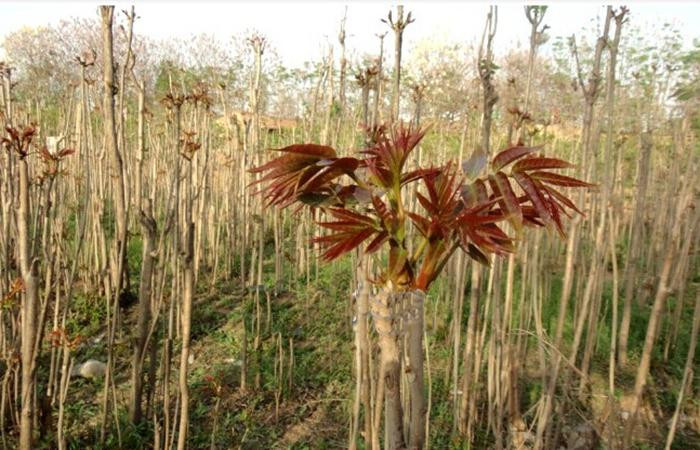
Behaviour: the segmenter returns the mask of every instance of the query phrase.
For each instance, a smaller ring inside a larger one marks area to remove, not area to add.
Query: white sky
[[[338,28],[346,4],[348,5],[346,47],[353,52],[376,54],[379,43],[374,33],[386,31],[389,27],[380,21],[395,3],[375,1],[351,2],[334,1],[316,2],[182,2],[144,1],[135,3],[137,15],[141,17],[136,23],[134,32],[158,38],[178,36],[183,37],[202,32],[213,33],[223,38],[248,30],[256,29],[264,34],[287,65],[296,66],[307,60],[317,60],[327,39],[336,45]],[[404,2],[406,11],[412,11],[416,21],[406,29],[404,49],[410,49],[415,41],[435,35],[456,41],[475,42],[481,34],[488,4],[484,2],[423,2]],[[0,1],[0,43],[5,34],[24,26],[44,25],[74,16],[98,19],[97,2],[10,2]],[[690,46],[694,38],[700,37],[700,2],[628,2],[631,24],[645,27],[655,23],[669,22],[677,26],[683,35],[686,46]],[[579,30],[604,11],[603,3],[558,2],[549,6],[544,22],[551,27],[548,33],[552,36],[567,36]],[[526,43],[529,35],[529,25],[523,13],[523,3],[500,2],[496,51],[503,50],[519,42]],[[385,41],[386,49],[393,49],[393,39],[390,32]],[[132,3],[116,1],[117,10],[124,9]]]

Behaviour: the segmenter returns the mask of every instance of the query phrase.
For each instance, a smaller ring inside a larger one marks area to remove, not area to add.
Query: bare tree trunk
[[[112,27],[114,6],[101,6],[103,49],[103,87],[104,91],[103,106],[105,125],[105,132],[107,149],[112,160],[112,169],[116,174],[116,179],[113,188],[116,228],[116,232],[113,250],[115,257],[112,261],[113,281],[113,286],[125,286],[120,280],[124,277],[124,263],[122,260],[122,273],[116,273],[118,262],[116,256],[120,254],[119,248],[126,245],[127,231],[127,218],[124,181],[124,166],[121,152],[117,144],[117,138],[115,116],[115,105],[114,96],[117,92],[114,76],[113,40]],[[116,299],[122,292],[115,292]]]
[[[380,351],[380,389],[383,385],[385,409],[385,434],[386,438],[385,449],[390,450],[406,449],[404,441],[403,418],[400,391],[400,385],[401,371],[399,342],[397,338],[398,328],[396,313],[397,306],[401,300],[400,294],[384,288],[377,295],[375,300],[371,302],[371,309],[377,334]],[[377,401],[377,409],[381,408],[381,402]],[[375,430],[379,429],[375,425]]]
[[[363,435],[366,449],[372,442],[372,406],[370,396],[370,373],[369,369],[370,347],[368,331],[368,320],[370,287],[367,274],[369,259],[367,255],[361,254],[359,258],[359,263],[357,269],[357,290],[355,296],[356,315],[355,320],[356,370],[356,401],[353,414],[354,429],[351,434],[350,448],[356,448],[356,437],[359,426],[360,405],[363,410]]]
[[[459,432],[466,437],[468,442],[471,442],[471,430],[470,425],[472,422],[469,416],[470,402],[475,403],[470,393],[473,384],[472,377],[474,362],[474,351],[477,344],[477,325],[480,278],[481,268],[476,264],[472,264],[471,272],[469,315],[467,323],[466,336],[464,350],[464,369],[462,381],[462,395],[460,403],[458,427]]]
[[[615,29],[614,36],[612,41],[607,40],[606,45],[610,55],[607,69],[606,90],[606,124],[607,132],[606,136],[604,174],[603,186],[599,209],[599,220],[594,248],[594,252],[584,296],[584,304],[592,297],[586,342],[581,365],[581,371],[585,376],[580,378],[580,395],[583,395],[594,345],[597,326],[597,314],[599,310],[601,299],[599,285],[599,279],[604,270],[607,252],[605,228],[607,224],[608,212],[608,203],[611,197],[613,185],[613,172],[614,161],[612,152],[614,151],[613,141],[615,94],[617,53],[621,36],[622,25],[627,11],[623,6],[618,14],[608,5],[606,22],[615,21]],[[587,312],[585,305],[579,318],[581,327],[577,326],[575,339],[572,352],[572,365],[575,361],[578,341]]]
[[[333,136],[332,144],[333,147],[337,147],[339,142],[343,124],[345,119],[346,109],[346,67],[347,65],[345,40],[346,36],[345,27],[347,16],[347,6],[346,6],[339,33],[338,38],[340,46],[339,79],[339,108],[336,129]]]
[[[135,185],[136,207],[138,211],[141,211],[143,196],[143,185],[142,181],[143,173],[143,167],[145,155],[145,112],[145,82],[142,81],[139,85],[138,100],[138,114],[137,137],[138,142],[137,145],[138,148],[136,168]]]
[[[668,433],[665,446],[665,450],[670,450],[673,442],[678,420],[683,403],[684,393],[690,386],[692,382],[693,364],[698,338],[698,330],[700,327],[700,289],[696,294],[696,299],[693,314],[692,331],[691,329],[690,344],[688,350],[681,383],[676,406]]]
[[[635,291],[635,285],[639,266],[638,261],[640,254],[640,243],[644,212],[646,208],[646,197],[649,175],[649,166],[652,147],[652,138],[650,130],[641,134],[641,149],[638,162],[634,212],[632,218],[629,247],[625,261],[623,311],[619,332],[618,358],[621,365],[625,366],[628,362],[627,350],[631,320],[632,301]]]
[[[19,265],[24,287],[24,297],[21,309],[21,414],[20,429],[20,449],[29,450],[33,448],[32,430],[35,374],[35,342],[37,338],[37,318],[39,299],[38,260],[33,260],[31,254],[32,242],[30,226],[30,186],[29,167],[25,156],[18,158],[19,190],[17,216],[17,224],[19,251]]]
[[[464,351],[464,372],[462,380],[462,398],[459,409],[458,431],[467,437],[468,442],[472,441],[471,430],[475,419],[470,414],[476,410],[476,400],[472,394],[478,377],[480,362],[479,345],[477,337],[477,324],[480,268],[474,264],[472,267],[469,317],[467,325],[467,333]],[[490,142],[493,107],[499,99],[491,80],[494,74],[493,63],[493,41],[497,28],[498,6],[491,6],[487,15],[476,64],[483,90],[483,105],[481,127],[481,151],[490,155]]]
[[[364,413],[364,433],[365,442],[369,444],[373,441],[373,435],[378,432],[373,428],[372,419],[371,384],[372,380],[370,370],[370,364],[371,352],[369,336],[368,323],[370,288],[368,277],[369,263],[369,258],[365,256],[361,258],[361,267],[360,290],[357,307],[358,314],[357,321],[358,319],[357,332],[359,337],[358,341],[360,346],[359,354],[361,371],[360,375],[361,379],[361,397]]]
[[[251,257],[251,284],[256,284],[255,295],[255,334],[253,342],[253,350],[256,363],[255,368],[254,387],[259,390],[261,384],[262,358],[260,349],[261,341],[261,321],[260,298],[261,292],[264,251],[265,212],[263,202],[259,202],[258,206],[259,210],[260,223],[257,229],[257,248],[253,249],[258,261]],[[249,99],[252,111],[252,132],[250,136],[250,147],[257,155],[257,164],[262,165],[262,155],[260,151],[260,141],[259,137],[260,127],[260,104],[262,89],[262,58],[266,45],[266,39],[262,36],[255,34],[248,39],[248,43],[252,46],[254,57],[254,71],[249,90]],[[257,261],[257,268],[253,263]],[[254,329],[251,322],[251,331]],[[257,278],[252,277],[257,273]]]
[[[460,253],[453,259],[455,268],[453,297],[452,304],[452,325],[451,330],[452,338],[452,356],[449,363],[451,366],[451,375],[448,370],[448,375],[451,380],[452,388],[453,432],[457,429],[457,425],[459,420],[459,397],[458,392],[460,387],[459,370],[460,362],[461,324],[464,299],[464,281],[466,270],[466,256]]]
[[[584,108],[581,139],[582,150],[581,155],[583,171],[587,171],[588,160],[592,145],[591,136],[595,103],[600,93],[600,85],[601,81],[600,68],[603,50],[607,41],[611,17],[609,13],[607,13],[602,36],[598,38],[595,50],[592,69],[588,84],[584,82],[579,62],[578,53],[574,36],[570,38],[571,49],[575,60],[579,84],[584,96]],[[569,300],[573,288],[574,274],[574,269],[580,231],[579,226],[580,219],[576,217],[572,224],[567,243],[564,278],[557,319],[554,345],[557,350],[561,347]],[[561,364],[562,354],[558,350],[554,356],[553,367],[543,395],[543,408],[538,418],[535,449],[539,450],[545,445],[545,441],[551,433],[552,425],[550,418],[553,407],[555,390]],[[583,200],[583,193],[579,193],[579,205]]]
[[[393,20],[391,11],[389,12],[388,17],[384,22],[388,24],[393,29],[395,37],[394,54],[394,72],[392,98],[391,114],[390,118],[392,123],[397,122],[400,118],[400,93],[401,65],[403,34],[405,27],[413,21],[410,11],[404,20],[404,9],[403,5],[397,5],[397,16],[396,21]]]
[[[193,262],[194,244],[194,224],[192,220],[191,199],[191,192],[187,192],[185,203],[186,206],[184,243],[183,268],[184,275],[181,318],[182,342],[179,377],[180,401],[180,416],[178,438],[178,450],[186,449],[187,432],[189,421],[189,390],[187,382],[190,348],[190,340],[192,309],[192,303],[194,292],[194,266]],[[188,179],[187,191],[191,191],[191,180]],[[191,165],[189,171],[191,176]]]
[[[326,81],[327,85],[327,105],[323,128],[320,141],[326,145],[330,145],[332,138],[330,135],[331,131],[330,127],[331,115],[333,111],[334,101],[334,92],[333,69],[334,65],[333,54],[333,47],[331,46],[329,50]]]
[[[477,68],[482,85],[483,93],[482,127],[481,138],[481,150],[489,156],[490,152],[491,127],[493,112],[493,108],[498,100],[492,80],[495,73],[493,58],[493,41],[497,29],[498,15],[498,11],[497,6],[491,6],[488,13],[484,30],[482,37],[478,55]]]
[[[384,39],[387,33],[377,34],[380,40],[380,50],[377,65],[377,75],[375,79],[375,93],[373,101],[372,118],[372,126],[377,127],[380,121],[380,100],[383,95],[383,63]]]
[[[547,6],[531,6],[525,6],[525,13],[528,20],[531,25],[529,54],[528,57],[528,70],[523,113],[528,113],[532,88],[532,83],[536,56],[538,47],[544,42],[544,32],[549,28],[546,24],[540,28],[546,12]],[[523,137],[524,127],[520,126],[519,131],[518,142],[522,141]],[[510,144],[510,138],[508,143]]]
[[[419,450],[424,448],[425,442],[425,434],[426,408],[425,399],[423,338],[424,322],[424,307],[425,293],[418,291],[412,291],[406,293],[402,301],[408,309],[406,330],[408,335],[408,345],[409,365],[404,369],[407,373],[410,389],[410,415],[409,438],[409,448]]]
[[[116,306],[120,297],[124,279],[125,272],[127,228],[127,214],[125,196],[125,181],[123,160],[117,144],[117,138],[115,118],[115,103],[114,99],[117,89],[114,78],[113,37],[112,29],[114,6],[100,6],[103,50],[103,108],[106,145],[112,161],[112,169],[116,174],[116,180],[113,186],[113,197],[116,226],[115,237],[111,251],[112,293],[114,299],[107,298],[108,317],[107,346],[107,370],[105,376],[105,382],[100,441],[104,443],[109,405],[109,391],[112,381],[112,349],[118,308],[113,308],[113,318],[110,325],[110,302]]]
[[[633,401],[631,407],[630,416],[626,427],[624,441],[626,448],[631,442],[636,424],[639,407],[649,371],[651,360],[651,356],[666,299],[669,293],[669,276],[672,266],[677,255],[677,249],[680,237],[680,230],[683,214],[686,213],[691,196],[693,185],[690,179],[687,179],[679,184],[684,187],[678,197],[672,231],[666,246],[666,250],[659,278],[657,290],[650,314],[645,340],[635,381]],[[693,167],[689,167],[688,174],[695,173]]]
[[[612,208],[608,208],[608,213],[610,222],[608,243],[609,245],[610,257],[612,264],[612,275],[613,279],[612,296],[611,340],[609,358],[609,394],[610,398],[614,398],[615,375],[616,351],[619,302],[619,273],[618,269],[617,256],[615,248],[616,237],[615,232],[615,224],[613,216]]]
[[[151,305],[152,282],[155,263],[155,254],[157,239],[157,230],[150,199],[146,199],[145,207],[141,212],[140,219],[144,237],[137,317],[136,335],[134,341],[132,362],[130,420],[137,425],[142,419],[143,364],[145,357],[145,348],[149,330]]]

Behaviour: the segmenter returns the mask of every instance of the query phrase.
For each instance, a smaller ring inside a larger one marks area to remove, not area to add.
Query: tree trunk
[[[35,358],[34,350],[37,337],[37,309],[39,300],[38,281],[36,261],[32,261],[31,253],[30,208],[29,196],[30,190],[29,168],[25,157],[19,158],[19,201],[17,213],[17,223],[19,242],[19,261],[20,271],[24,285],[24,297],[21,308],[21,406],[20,429],[20,449],[25,450],[32,450],[32,425],[33,417]]]
[[[179,386],[181,398],[180,403],[180,416],[178,440],[178,450],[184,450],[186,446],[187,433],[189,422],[189,410],[188,406],[189,392],[187,381],[189,358],[192,309],[192,303],[194,291],[194,266],[193,262],[194,244],[194,223],[191,217],[191,207],[188,215],[186,214],[185,220],[186,227],[184,241],[184,258],[183,262],[184,280],[181,317],[182,337],[182,343],[179,378]],[[191,202],[191,198],[188,194],[186,203]]]
[[[334,88],[333,71],[334,67],[333,50],[332,46],[329,51],[326,82],[326,94],[327,106],[320,142],[326,145],[331,145],[332,138],[330,135],[331,131],[330,127],[331,117],[333,111],[334,101]]]
[[[469,394],[472,388],[472,372],[475,365],[473,356],[478,335],[477,324],[480,277],[481,269],[479,265],[473,263],[471,267],[470,297],[469,310],[463,356],[464,362],[464,370],[461,383],[462,395],[460,402],[458,428],[459,432],[471,443],[471,432],[470,425],[472,422],[469,417],[470,403],[475,403]]]
[[[155,249],[157,242],[156,222],[153,218],[150,200],[146,200],[146,208],[142,210],[140,219],[143,230],[144,241],[143,246],[143,260],[141,270],[137,316],[137,324],[132,361],[130,418],[132,423],[137,424],[142,420],[142,409],[143,365],[145,354],[145,348],[150,320],[152,280],[155,262]]]
[[[495,71],[493,68],[493,41],[497,27],[498,14],[497,6],[490,7],[485,26],[479,51],[477,70],[481,81],[483,92],[482,126],[481,137],[481,150],[490,156],[490,143],[493,108],[498,99],[492,80]]]
[[[627,352],[630,326],[631,322],[632,299],[634,295],[637,280],[639,251],[644,212],[646,207],[646,195],[649,176],[649,165],[652,146],[651,132],[647,131],[641,134],[641,149],[637,171],[637,184],[635,197],[635,207],[631,225],[630,242],[627,253],[624,278],[623,312],[619,332],[618,354],[619,362],[623,366],[627,364],[628,360]]]
[[[123,160],[117,142],[117,136],[115,118],[115,102],[114,97],[118,89],[115,84],[114,73],[113,42],[113,18],[114,6],[104,6],[100,6],[103,50],[103,103],[104,125],[106,148],[110,156],[115,180],[113,184],[113,198],[116,227],[109,260],[111,264],[111,285],[106,291],[111,297],[106,299],[107,309],[107,367],[104,383],[104,396],[102,408],[102,419],[100,433],[100,444],[104,443],[109,406],[109,390],[112,384],[113,344],[119,311],[118,302],[124,284],[125,276],[128,272],[126,263],[127,233],[127,213],[125,197],[125,176]]]
[[[370,384],[371,380],[369,363],[370,363],[371,352],[368,329],[368,322],[370,287],[367,275],[369,260],[369,256],[363,255],[360,258],[360,267],[358,271],[358,281],[359,285],[357,303],[357,325],[356,332],[358,336],[359,355],[360,363],[360,372],[358,375],[360,379],[360,397],[364,412],[364,437],[367,444],[372,443],[372,436],[377,431],[372,429],[372,412]]]
[[[400,391],[400,383],[401,371],[399,343],[397,338],[399,326],[396,311],[402,296],[399,292],[393,291],[389,288],[384,288],[377,295],[375,300],[371,302],[371,309],[377,334],[380,351],[380,383],[383,383],[385,409],[385,434],[386,438],[385,449],[390,450],[404,449],[403,416]]]
[[[120,246],[126,246],[127,233],[126,229],[127,223],[124,180],[124,167],[121,153],[118,147],[115,118],[115,105],[114,96],[117,89],[114,78],[113,40],[112,27],[114,6],[101,6],[100,10],[102,19],[103,57],[103,83],[104,95],[103,102],[106,143],[113,165],[112,170],[117,174],[113,189],[116,227],[116,232],[113,250],[114,254],[112,269],[113,275],[113,281],[112,285],[120,287],[126,285],[120,281],[128,272],[124,261],[121,262],[121,272],[117,272],[120,262],[116,259],[120,256]],[[115,292],[114,295],[118,298],[121,292]]]
[[[674,220],[674,225],[666,245],[666,251],[664,257],[655,297],[650,314],[642,353],[635,381],[633,401],[631,407],[630,416],[627,425],[624,439],[626,448],[632,440],[640,403],[650,368],[652,351],[656,338],[658,326],[661,320],[665,302],[669,294],[669,274],[677,256],[677,248],[680,237],[680,228],[683,215],[686,211],[691,197],[692,185],[686,177],[686,183],[679,194]],[[690,167],[688,174],[694,173],[694,168]]]
[[[667,437],[665,450],[670,450],[674,437],[683,401],[684,393],[689,388],[692,381],[693,364],[698,338],[698,330],[700,327],[700,289],[696,293],[696,299],[693,314],[693,320],[690,340],[690,344],[688,350],[681,383],[676,406]]]
[[[410,291],[405,293],[402,301],[408,310],[406,328],[408,335],[408,346],[409,364],[406,368],[410,389],[410,407],[409,448],[419,450],[423,448],[425,443],[425,434],[426,408],[424,386],[424,362],[423,339],[424,307],[425,293],[421,291]]]
[[[392,27],[395,36],[394,59],[394,68],[393,86],[391,110],[391,122],[397,122],[400,118],[400,91],[401,69],[402,47],[404,28],[413,21],[410,11],[404,19],[404,9],[403,5],[397,5],[397,16],[396,21],[392,20],[391,11],[389,14],[387,23]]]
[[[374,85],[375,93],[373,100],[372,117],[372,127],[378,127],[380,120],[380,100],[383,95],[383,60],[384,40],[386,33],[377,35],[380,40],[380,50],[378,59],[377,72]]]

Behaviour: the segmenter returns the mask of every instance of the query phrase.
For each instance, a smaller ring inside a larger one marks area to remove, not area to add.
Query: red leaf
[[[407,159],[412,150],[416,147],[425,134],[425,130],[414,130],[410,127],[406,128],[400,125],[399,129],[393,129],[390,137],[387,136],[384,130],[380,129],[378,133],[374,136],[374,144],[367,149],[360,152],[368,156],[366,164],[371,173],[376,177],[377,184],[384,187],[391,187],[392,184],[401,180],[400,174]]]
[[[48,162],[49,161],[57,159],[49,152],[49,151],[47,147],[42,147],[39,151],[40,155],[43,160]]]
[[[539,218],[543,220],[545,224],[551,224],[552,218],[548,208],[546,205],[545,200],[542,196],[539,190],[530,176],[522,172],[515,172],[513,175],[518,183],[525,192]]]
[[[539,157],[531,157],[522,159],[513,165],[512,171],[522,171],[546,169],[552,169],[571,168],[575,166],[568,162],[557,158]]]
[[[424,179],[424,183],[428,192],[431,204],[432,203],[437,203],[438,201],[438,195],[435,184],[435,178],[437,177],[428,177]]]
[[[378,164],[378,161],[371,159],[365,161],[365,165],[372,176],[374,181],[376,185],[385,188],[391,187],[392,179],[392,174],[387,168],[382,166]]]
[[[536,227],[544,227],[546,224],[539,220],[539,217],[533,206],[528,205],[521,206],[523,216],[523,220],[524,224],[529,226]]]
[[[365,252],[369,254],[373,253],[379,249],[384,242],[386,242],[389,237],[387,231],[381,231],[367,246]]]
[[[365,229],[349,236],[348,238],[341,241],[331,247],[323,253],[322,258],[327,261],[330,261],[352,250],[361,244],[361,243],[375,232],[371,229]]]
[[[379,218],[384,222],[391,216],[386,206],[382,200],[378,196],[374,195],[372,198],[372,203],[374,207],[376,213]]]
[[[331,215],[341,220],[345,220],[353,222],[360,224],[365,224],[369,226],[374,227],[376,223],[372,218],[346,209],[335,208],[331,208],[327,210]]]
[[[517,230],[520,229],[522,222],[522,214],[519,203],[515,194],[513,191],[507,176],[502,172],[498,171],[496,174],[489,176],[489,181],[495,193],[501,196],[501,200],[499,202],[502,210],[506,213],[505,218],[510,221]]]
[[[72,154],[75,153],[75,149],[65,148],[58,152],[58,157],[60,157],[61,158]]]
[[[265,193],[266,206],[276,205],[284,207],[297,200],[315,205],[329,200],[334,193],[330,182],[335,178],[353,170],[360,164],[356,158],[336,158],[335,150],[331,147],[312,144],[298,144],[275,150],[285,153],[263,165],[250,169],[250,173],[269,172],[248,186],[270,181],[270,183],[261,191]],[[318,196],[328,194],[326,199]]]
[[[510,238],[494,223],[489,223],[477,229],[478,233],[483,236],[487,236],[495,239],[501,241],[510,241]]]
[[[541,171],[529,173],[532,178],[543,182],[560,186],[571,187],[593,187],[594,185],[581,180],[566,176],[554,173]]]
[[[478,247],[471,243],[469,243],[465,251],[471,258],[487,267],[490,267],[490,261],[488,258]]]
[[[496,211],[490,214],[476,214],[469,211],[467,211],[460,214],[457,218],[457,223],[470,226],[476,226],[485,224],[490,223],[495,223],[504,220],[503,214]]]
[[[416,226],[418,230],[423,236],[428,237],[430,225],[430,221],[426,218],[418,214],[410,212],[406,213]]]
[[[549,194],[551,195],[566,206],[571,209],[584,216],[584,213],[578,209],[574,203],[567,197],[552,187],[550,186],[543,185],[543,189]]]
[[[457,187],[455,182],[457,174],[452,171],[451,163],[448,163],[446,167],[441,174],[436,177],[439,181],[438,198],[438,203],[442,211],[448,212],[450,207],[452,207]]]
[[[315,144],[296,144],[278,149],[271,149],[274,151],[278,151],[288,153],[294,153],[292,154],[311,156],[318,159],[325,158],[334,158],[337,156],[336,152],[332,147]]]
[[[433,203],[422,195],[421,193],[417,192],[416,193],[416,197],[421,205],[428,213],[432,214],[436,214],[437,212],[433,206]]]
[[[317,222],[318,225],[326,228],[336,230],[349,232],[353,232],[359,229],[366,228],[366,225],[358,223],[354,221],[337,221],[333,222]]]
[[[508,253],[513,251],[513,247],[511,239],[506,236],[495,223],[485,224],[477,224],[470,222],[465,222],[460,229],[460,238],[463,245],[468,245],[470,240],[477,246],[484,250],[495,253],[500,254]]]
[[[344,174],[352,173],[359,166],[359,161],[355,158],[340,158],[323,167],[314,174],[297,189],[302,192],[307,192],[314,191],[326,185],[334,179]]]
[[[549,195],[545,193],[544,195],[548,201],[547,202],[548,207],[554,223],[558,232],[562,238],[565,238],[566,236],[561,219],[561,217],[559,213],[561,208],[556,201],[553,200]]]
[[[392,133],[392,142],[399,164],[399,168],[402,168],[409,155],[422,139],[428,129],[419,130],[421,129],[415,130],[411,127],[405,127],[402,125]]]
[[[511,162],[533,152],[538,151],[543,147],[539,146],[533,147],[519,146],[515,146],[504,150],[497,154],[492,161],[492,166],[495,171],[499,170]]]
[[[311,239],[311,242],[316,243],[322,244],[326,246],[334,245],[345,240],[350,237],[354,236],[357,233],[354,231],[345,231],[333,234],[329,234],[324,236],[315,237]]]
[[[420,169],[414,170],[405,174],[401,178],[401,184],[402,186],[406,184],[420,179],[426,177],[438,174],[441,171],[438,169],[432,168],[430,169]]]

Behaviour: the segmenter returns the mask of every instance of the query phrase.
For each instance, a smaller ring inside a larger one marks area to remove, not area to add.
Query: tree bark
[[[141,212],[140,220],[142,225],[144,241],[143,246],[143,253],[139,291],[136,334],[134,342],[132,362],[130,419],[133,424],[141,423],[142,417],[143,364],[145,355],[145,348],[149,329],[151,306],[152,281],[155,262],[155,254],[157,239],[156,223],[153,216],[150,200],[146,200],[146,206]]]
[[[113,187],[113,195],[115,212],[116,230],[113,252],[115,256],[112,260],[113,286],[125,286],[121,281],[126,274],[126,266],[122,260],[121,273],[117,272],[119,264],[118,258],[121,246],[126,245],[127,233],[127,222],[124,177],[124,166],[122,156],[117,144],[117,137],[115,117],[115,96],[117,89],[114,78],[113,37],[112,30],[114,6],[100,6],[102,21],[103,55],[103,107],[105,134],[105,140],[113,165],[112,169],[116,174],[116,180]],[[118,298],[121,292],[115,292],[114,295]]]
[[[401,372],[399,342],[397,338],[398,332],[398,325],[395,314],[400,294],[385,286],[371,303],[371,309],[377,334],[380,351],[380,383],[383,383],[385,410],[385,434],[386,438],[385,449],[390,450],[406,449],[404,441],[403,416],[400,394],[400,384]]]
[[[379,126],[380,118],[380,100],[383,96],[383,67],[384,39],[387,33],[383,33],[377,35],[380,40],[380,49],[377,66],[377,73],[374,86],[375,90],[375,94],[373,99],[372,126],[375,127]]]
[[[700,327],[700,289],[696,294],[696,299],[693,314],[692,331],[691,329],[690,343],[687,354],[681,383],[676,406],[667,437],[665,446],[665,450],[670,450],[674,437],[683,401],[684,393],[689,388],[692,381],[693,364],[698,338],[698,330]]]
[[[178,436],[178,450],[184,450],[186,446],[189,421],[189,390],[187,382],[190,347],[190,340],[192,309],[192,302],[194,291],[194,266],[193,262],[194,244],[194,224],[191,218],[191,211],[186,217],[186,228],[184,242],[185,247],[184,252],[183,268],[184,274],[181,318],[182,344],[179,375],[180,403],[180,416]]]
[[[390,119],[392,123],[400,120],[400,91],[401,67],[403,33],[406,26],[413,22],[410,11],[404,20],[404,9],[403,5],[397,5],[397,17],[395,22],[390,11],[387,22],[393,30],[395,35],[394,58],[394,71],[392,96],[391,115]]]
[[[652,147],[652,139],[651,132],[647,131],[641,134],[641,151],[639,157],[637,173],[637,182],[634,211],[631,225],[630,241],[627,253],[624,278],[623,312],[619,330],[618,357],[620,365],[626,366],[628,362],[627,350],[631,320],[632,301],[635,291],[635,285],[637,281],[639,251],[644,212],[646,207],[646,195],[649,176],[649,165]]]
[[[358,336],[360,367],[360,394],[364,412],[364,432],[365,443],[372,443],[372,437],[376,431],[372,426],[372,412],[370,382],[371,382],[369,362],[370,363],[371,352],[368,329],[368,316],[369,310],[370,288],[369,281],[367,275],[369,263],[369,257],[362,255],[361,260],[358,279],[360,284],[359,289],[359,294],[357,300],[357,325],[356,332]]]
[[[425,447],[425,432],[426,410],[424,380],[424,358],[423,343],[424,306],[425,294],[421,291],[409,291],[404,294],[402,301],[408,309],[406,326],[408,335],[408,346],[409,364],[405,369],[408,376],[410,391],[410,407],[409,448],[419,450]]]
[[[107,299],[107,370],[105,375],[104,394],[102,409],[102,419],[100,433],[100,444],[104,443],[109,406],[109,390],[112,384],[113,343],[118,314],[118,301],[120,297],[126,274],[127,220],[127,214],[125,196],[125,185],[124,166],[121,154],[118,147],[115,117],[115,101],[114,97],[118,90],[114,78],[113,35],[112,31],[114,6],[108,6],[100,5],[103,52],[103,103],[104,127],[106,147],[112,161],[112,169],[116,174],[116,178],[113,184],[113,192],[114,212],[116,225],[114,238],[111,250],[111,284],[106,291],[112,297]],[[112,312],[110,302],[115,306]]]
[[[674,225],[667,243],[655,298],[651,310],[641,357],[635,380],[633,399],[629,419],[625,431],[624,441],[626,449],[632,440],[637,420],[638,411],[650,367],[652,351],[656,338],[658,326],[660,322],[666,300],[669,294],[669,275],[677,254],[677,248],[680,237],[680,228],[682,221],[682,216],[686,211],[691,197],[692,187],[690,180],[686,179],[685,186],[682,182],[683,190],[679,193],[674,220]],[[694,168],[690,166],[688,174],[695,173]]]
[[[25,450],[32,449],[33,435],[32,423],[33,418],[35,359],[34,349],[37,336],[37,312],[39,301],[39,291],[37,269],[37,261],[32,261],[31,250],[30,211],[30,183],[28,163],[25,156],[18,159],[19,165],[18,171],[19,177],[19,200],[17,214],[17,223],[19,243],[19,261],[20,271],[24,285],[24,296],[21,308],[21,405],[20,428],[20,449]]]
[[[498,13],[497,6],[492,6],[489,11],[486,22],[478,54],[477,69],[482,85],[483,93],[482,128],[481,137],[481,150],[490,156],[490,144],[493,109],[498,99],[492,79],[495,72],[493,60],[493,41],[497,28]]]

